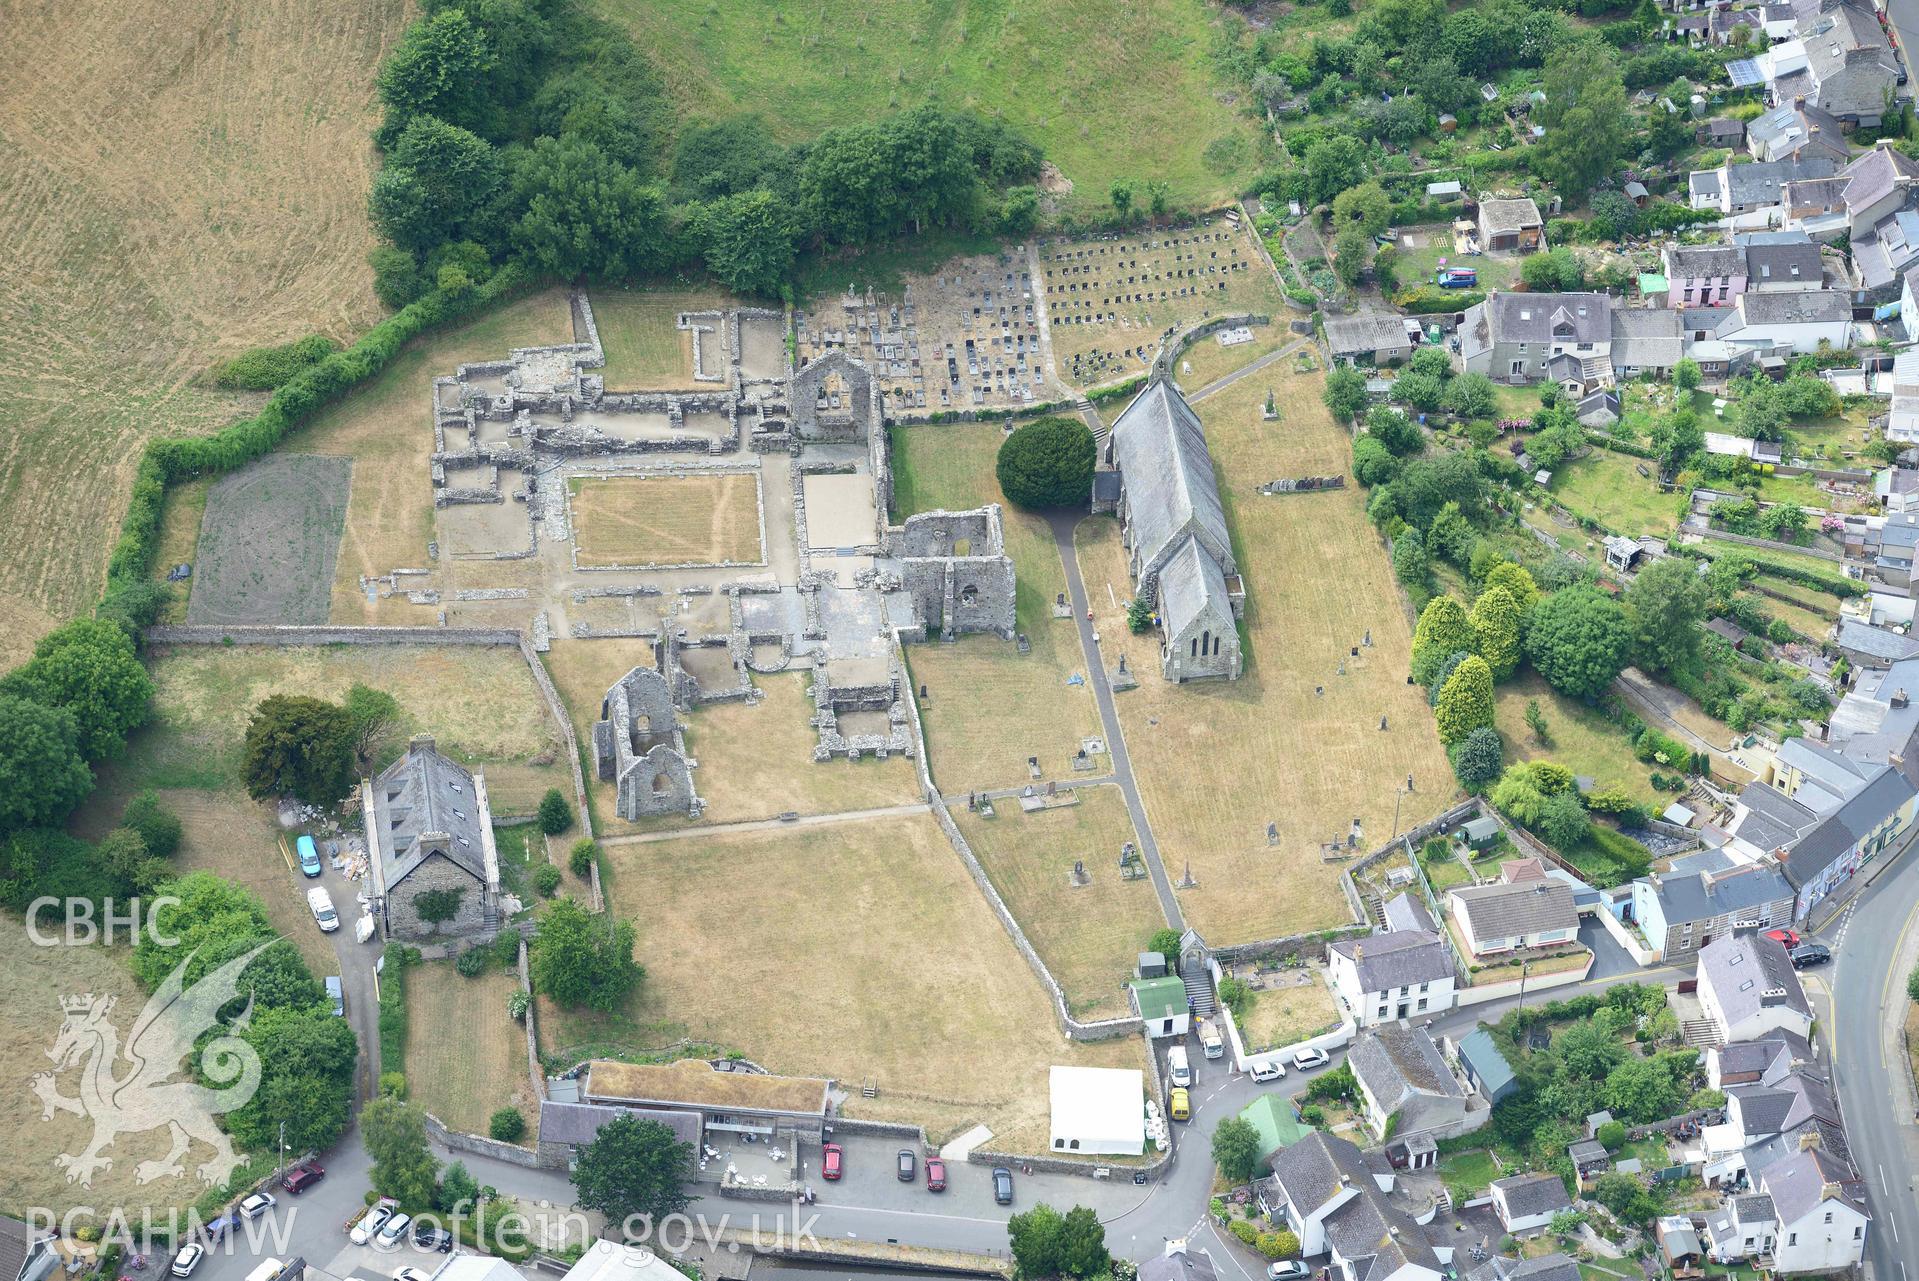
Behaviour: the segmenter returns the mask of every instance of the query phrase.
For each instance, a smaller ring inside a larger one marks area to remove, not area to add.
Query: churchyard
[[[1421,690],[1405,684],[1412,631],[1358,489],[1267,496],[1256,486],[1277,477],[1345,472],[1351,444],[1322,408],[1320,374],[1297,375],[1285,361],[1196,404],[1207,434],[1248,599],[1242,631],[1247,670],[1239,681],[1172,685],[1159,679],[1155,639],[1128,633],[1124,615],[1131,588],[1115,519],[1097,518],[1081,523],[1075,543],[1110,671],[1123,652],[1141,684],[1115,700],[1136,774],[1170,875],[1177,881],[1189,866],[1196,886],[1178,891],[1189,922],[1217,946],[1345,924],[1352,912],[1337,884],[1342,861],[1385,845],[1395,825],[1410,828],[1450,804],[1456,788]],[[1261,410],[1270,386],[1279,405],[1279,421],[1263,422]],[[1351,851],[1344,848],[1357,820],[1359,836]]]
[[[542,1042],[619,1044],[623,1033],[648,1038],[621,1046],[629,1053],[663,1049],[683,1037],[740,1051],[774,1072],[833,1076],[851,1086],[875,1079],[879,1096],[847,1100],[848,1115],[923,1124],[936,1143],[980,1122],[1015,1151],[1045,1150],[1046,1068],[1053,1063],[1138,1067],[1142,1051],[1137,1039],[1074,1046],[1058,1034],[1043,991],[929,815],[917,814],[766,831],[732,832],[608,846],[604,859],[612,911],[634,922],[647,980],[627,1009],[609,1020],[575,1013]]]
[[[993,802],[993,817],[956,806],[955,821],[1066,996],[1074,1017],[1085,1021],[1123,1016],[1129,1012],[1124,982],[1131,977],[1134,958],[1151,934],[1164,925],[1153,889],[1136,858],[1132,878],[1120,870],[1121,847],[1137,842],[1122,796],[1114,785],[1074,788],[1071,803],[1026,813],[1014,797]],[[1075,876],[1075,864],[1083,864],[1083,875]]]
[[[0,117],[15,123],[0,150],[1,227],[11,248],[0,271],[0,351],[9,367],[30,371],[30,387],[0,403],[0,526],[14,533],[0,569],[0,662],[12,667],[56,623],[92,608],[145,441],[156,436],[204,434],[250,412],[258,398],[215,389],[204,375],[213,364],[253,346],[323,332],[348,341],[380,318],[365,257],[375,242],[364,213],[375,157],[365,141],[377,118],[373,73],[409,17],[387,0],[350,0],[319,15],[264,5],[235,9],[207,0],[135,0],[108,8],[58,8],[10,25],[17,65],[36,69],[0,85]],[[55,82],[69,88],[55,102],[44,91]]]

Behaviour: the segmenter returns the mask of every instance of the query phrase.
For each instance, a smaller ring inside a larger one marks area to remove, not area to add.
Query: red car
[[[1799,946],[1801,939],[1797,932],[1789,928],[1778,928],[1766,932],[1765,937],[1779,942],[1789,951]]]
[[[839,1144],[827,1143],[823,1146],[822,1177],[829,1181],[839,1181],[843,1173],[843,1151]]]
[[[309,1160],[288,1170],[282,1180],[282,1187],[290,1193],[297,1194],[304,1191],[322,1179],[325,1174],[323,1167],[316,1161]]]
[[[941,1157],[928,1157],[925,1162],[927,1189],[932,1192],[940,1192],[946,1189],[946,1168]]]

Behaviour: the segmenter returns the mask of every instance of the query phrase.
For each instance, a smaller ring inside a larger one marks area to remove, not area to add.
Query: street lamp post
[[[1521,976],[1516,1009],[1523,1009],[1525,992],[1525,987],[1530,965],[1530,961],[1521,961]]]
[[[286,1142],[285,1137],[285,1121],[283,1120],[279,1123],[278,1132],[279,1164],[278,1178],[284,1179],[285,1171]]]

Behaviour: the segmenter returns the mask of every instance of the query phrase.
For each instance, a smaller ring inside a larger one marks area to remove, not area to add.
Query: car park
[[[318,878],[322,873],[321,860],[314,842],[311,836],[303,834],[297,839],[296,846],[299,866],[303,875],[308,878]]]
[[[321,1180],[325,1174],[324,1168],[316,1161],[309,1160],[295,1166],[287,1171],[280,1182],[284,1190],[297,1195]]]
[[[901,1182],[914,1182],[917,1177],[917,1156],[911,1149],[901,1148],[897,1154],[897,1176]]]
[[[397,1208],[397,1202],[384,1198],[373,1205],[350,1230],[349,1238],[353,1245],[366,1245],[373,1236],[381,1230]]]
[[[1293,1065],[1296,1071],[1306,1071],[1326,1065],[1330,1061],[1330,1057],[1324,1050],[1316,1048],[1308,1048],[1295,1053],[1293,1057]]]
[[[416,1220],[413,1226],[412,1235],[413,1244],[419,1249],[441,1253],[449,1253],[454,1245],[454,1239],[451,1233],[445,1229]]]
[[[1249,1075],[1254,1082],[1268,1082],[1283,1078],[1285,1074],[1285,1067],[1275,1062],[1255,1062],[1249,1069]]]
[[[930,1192],[944,1191],[946,1187],[946,1168],[944,1160],[939,1157],[928,1157],[925,1163],[927,1187]]]
[[[240,1215],[247,1219],[256,1219],[278,1204],[272,1193],[262,1191],[254,1193],[241,1201],[238,1207]]]
[[[1826,945],[1815,942],[1805,942],[1792,949],[1789,955],[1793,966],[1800,969],[1827,963],[1831,960],[1831,951]]]
[[[1012,1172],[1008,1167],[993,1167],[992,1174],[995,1200],[998,1205],[1011,1205],[1014,1197]]]
[[[839,1144],[828,1143],[823,1146],[822,1165],[822,1177],[829,1181],[837,1181],[842,1178],[844,1166],[844,1154]]]
[[[178,1278],[189,1278],[205,1257],[206,1252],[205,1247],[197,1243],[188,1243],[175,1254],[169,1268],[171,1275]]]
[[[398,1212],[388,1219],[375,1238],[374,1244],[381,1248],[393,1248],[405,1239],[407,1230],[412,1221],[411,1216],[404,1212]]]

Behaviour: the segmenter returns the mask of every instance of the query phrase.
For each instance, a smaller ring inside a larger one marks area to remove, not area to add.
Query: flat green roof
[[[1172,976],[1146,980],[1133,980],[1130,984],[1140,1016],[1147,1019],[1171,1017],[1175,1015],[1188,1013],[1186,989],[1182,979]]]
[[[1665,275],[1658,273],[1640,273],[1637,280],[1639,291],[1643,294],[1666,292],[1669,288],[1669,281]]]

